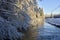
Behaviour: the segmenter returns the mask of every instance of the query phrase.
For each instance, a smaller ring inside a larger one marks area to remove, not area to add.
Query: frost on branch
[[[23,33],[19,32],[18,31],[16,27],[11,25],[10,23],[1,17],[0,18],[0,40],[16,40],[20,38],[20,40],[23,36]]]

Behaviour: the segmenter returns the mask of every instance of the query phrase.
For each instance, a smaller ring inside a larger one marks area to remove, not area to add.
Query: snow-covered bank
[[[60,26],[60,18],[47,18],[46,21],[47,22],[53,25]]]

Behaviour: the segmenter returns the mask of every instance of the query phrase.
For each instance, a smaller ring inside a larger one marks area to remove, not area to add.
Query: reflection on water
[[[60,38],[60,28],[58,28],[45,22],[44,27],[38,30],[39,34],[38,36],[38,40],[59,40]]]

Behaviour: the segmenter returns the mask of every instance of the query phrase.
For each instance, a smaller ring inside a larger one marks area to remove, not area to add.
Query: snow
[[[38,35],[37,40],[59,40],[60,38],[60,28],[58,28],[52,25],[45,22],[44,24],[44,28],[43,26],[42,28],[38,30]]]
[[[46,22],[49,22],[56,25],[60,25],[60,18],[48,18],[47,17]]]

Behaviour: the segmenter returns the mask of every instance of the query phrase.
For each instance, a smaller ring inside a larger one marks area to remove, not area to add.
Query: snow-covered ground
[[[56,27],[45,22],[44,27],[38,30],[39,31],[38,40],[59,40],[60,38],[60,29]]]
[[[60,18],[48,18],[47,17],[46,22],[48,22],[52,24],[59,25],[60,27]]]

